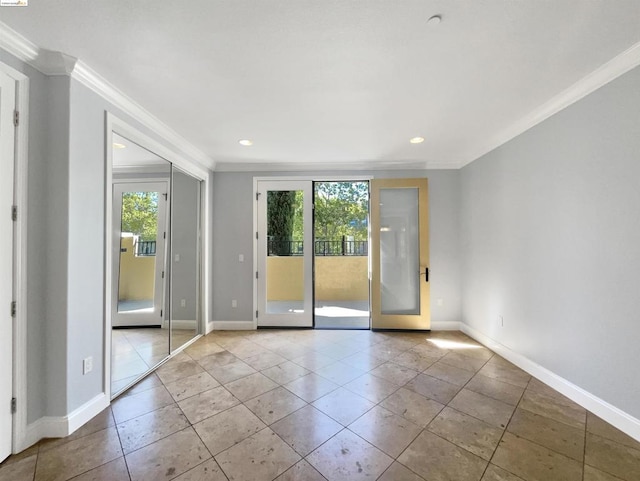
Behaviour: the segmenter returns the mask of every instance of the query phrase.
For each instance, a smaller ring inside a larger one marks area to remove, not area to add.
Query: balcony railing
[[[135,256],[156,256],[156,241],[137,241],[135,251]]]
[[[317,256],[368,256],[368,241],[340,240],[316,240],[314,243],[314,254]],[[269,256],[302,256],[304,253],[304,241],[269,239],[267,241],[267,251]]]

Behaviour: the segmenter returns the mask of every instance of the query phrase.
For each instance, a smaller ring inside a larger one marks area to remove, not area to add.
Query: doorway
[[[14,294],[14,269],[15,247],[13,218],[9,215],[14,204],[14,168],[15,128],[13,118],[16,102],[16,81],[4,72],[0,72],[0,154],[2,174],[0,178],[0,206],[3,214],[0,218],[0,305],[2,306],[0,318],[0,406],[4,406],[0,411],[0,462],[12,453],[13,431],[13,414],[9,406],[13,406],[12,398],[14,390],[13,381],[13,318],[15,313]]]
[[[329,181],[256,179],[256,327],[308,327],[338,329],[377,329],[430,330],[428,195],[428,183],[426,178],[412,179],[373,179],[369,181]]]

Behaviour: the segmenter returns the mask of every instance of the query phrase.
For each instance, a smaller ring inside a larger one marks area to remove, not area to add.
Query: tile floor
[[[0,465],[0,481],[123,480],[291,480],[505,481],[640,481],[640,444],[459,332],[407,333],[381,333],[366,331],[299,331],[220,332],[205,336],[115,401],[110,407],[68,438],[45,440]]]

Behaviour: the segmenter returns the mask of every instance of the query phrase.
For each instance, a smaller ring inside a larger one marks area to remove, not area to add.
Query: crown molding
[[[216,172],[311,172],[328,171],[332,172],[341,171],[357,171],[404,170],[425,170],[448,169],[458,169],[459,165],[455,164],[406,161],[371,161],[349,162],[338,163],[334,162],[311,162],[307,163],[299,162],[293,162],[289,163],[285,162],[240,162],[226,161],[224,162],[218,162],[216,166]]]
[[[640,42],[615,57],[575,83],[571,86],[508,127],[497,135],[490,138],[473,149],[465,157],[466,161],[462,162],[459,167],[463,167],[509,141],[571,105],[634,68],[640,65]]]
[[[68,75],[96,93],[166,141],[175,149],[206,169],[215,170],[215,161],[137,103],[80,60],[62,53],[42,49],[28,39],[0,21],[0,48],[46,75]]]

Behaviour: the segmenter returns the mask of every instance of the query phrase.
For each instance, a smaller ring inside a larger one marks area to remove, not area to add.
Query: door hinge
[[[11,400],[11,413],[14,414],[17,412],[17,400],[14,396]]]
[[[166,239],[166,232],[167,231],[163,232],[163,239]]]
[[[11,216],[13,222],[17,221],[18,211],[18,209],[16,205],[12,206],[12,211]]]
[[[165,272],[163,271],[162,271],[162,278],[163,280],[165,276]]]
[[[258,192],[256,192],[256,201],[260,200],[259,199],[259,197],[260,193]]]
[[[258,237],[258,233],[256,230],[256,239],[260,238]]]
[[[256,318],[258,318],[258,314],[259,314],[257,309],[256,312]]]
[[[160,313],[160,317],[164,316],[163,315],[163,310],[161,309]]]
[[[19,111],[15,110],[14,109],[14,114],[13,118],[14,126],[18,126],[19,124]]]
[[[11,318],[16,317],[16,313],[17,309],[16,301],[12,301],[11,304]]]
[[[255,275],[256,279],[258,279],[259,275],[258,276],[258,271],[256,271],[256,277]]]

